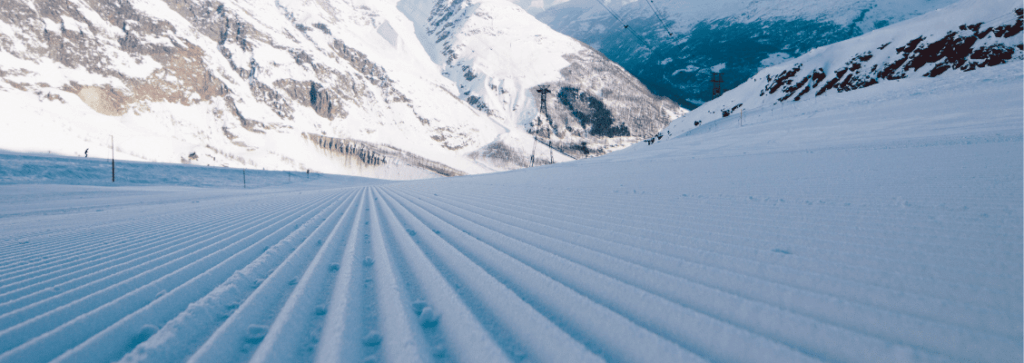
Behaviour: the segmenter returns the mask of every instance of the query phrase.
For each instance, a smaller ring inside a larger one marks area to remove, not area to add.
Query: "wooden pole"
[[[111,137],[111,169],[112,183],[116,181],[115,174],[115,164],[114,143],[114,138],[112,134]]]

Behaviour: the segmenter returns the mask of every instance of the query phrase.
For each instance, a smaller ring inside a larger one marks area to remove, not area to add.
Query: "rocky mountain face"
[[[0,149],[78,155],[85,149],[113,148],[126,159],[330,172],[399,179],[459,175],[511,169],[605,153],[650,136],[684,111],[675,102],[653,95],[626,71],[586,45],[553,31],[514,5],[501,0],[406,0],[398,1],[314,0],[290,2],[179,0],[0,0],[0,104],[13,113],[0,123]],[[542,88],[554,91],[552,96],[536,92]]]
[[[806,1],[725,0],[721,1],[682,0],[670,1],[637,0],[512,0],[555,29],[587,43],[620,64],[657,94],[669,97],[690,110],[713,98],[711,81],[714,73],[720,74],[722,90],[733,89],[764,68],[801,55],[815,48],[858,36],[868,32],[950,4],[956,0],[914,0],[897,2],[877,0]]]
[[[416,24],[418,33],[432,49],[435,62],[441,66],[443,74],[458,85],[460,99],[509,128],[524,128],[530,136],[526,143],[534,142],[529,151],[516,145],[524,143],[522,138],[509,137],[497,139],[471,155],[501,164],[521,167],[558,161],[555,153],[575,159],[602,154],[625,147],[655,133],[683,111],[667,98],[653,96],[645,86],[622,68],[585,44],[558,35],[539,23],[532,16],[506,1],[443,0],[428,6],[429,2],[401,3],[400,8]],[[614,126],[619,132],[610,133],[605,129]]]
[[[785,107],[785,103],[813,101],[815,97],[826,97],[831,94],[848,92],[911,78],[939,77],[991,67],[1017,67],[1024,58],[1024,8],[1016,0],[1001,0],[983,1],[967,0],[859,37],[817,49],[800,57],[763,70],[743,84],[694,110],[673,123],[666,131],[678,136],[688,132],[700,132],[701,128],[715,128],[709,124],[729,117],[734,123],[741,110],[767,112],[774,107]]]
[[[962,24],[955,29],[951,29],[942,37],[922,35],[897,46],[888,41],[874,49],[858,53],[846,61],[843,66],[827,71],[823,67],[807,70],[801,62],[775,74],[765,76],[766,85],[759,95],[765,97],[778,96],[777,101],[782,102],[791,99],[798,102],[802,97],[819,96],[831,90],[846,92],[871,86],[880,82],[907,78],[909,74],[919,73],[926,77],[935,77],[952,70],[971,71],[980,68],[1001,65],[1014,58],[1024,59],[1024,43],[1015,42],[1015,37],[1021,33],[1024,22],[1024,8],[1014,9],[1016,20],[1009,23],[992,25],[981,22],[970,24]]]
[[[644,102],[645,99],[660,98],[651,94],[644,85],[631,76],[621,67],[601,57],[596,52],[588,51],[567,58],[572,65],[561,70],[562,80],[543,84],[532,89],[540,96],[540,113],[529,125],[528,131],[539,141],[574,158],[596,156],[634,143],[641,139],[653,136],[663,127],[661,122],[648,122],[676,112],[678,106],[665,98],[656,103]],[[590,77],[595,74],[600,77]]]

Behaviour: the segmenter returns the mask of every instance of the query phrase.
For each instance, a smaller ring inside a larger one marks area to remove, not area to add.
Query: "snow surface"
[[[728,118],[671,136],[653,145],[642,144],[602,157],[497,174],[403,182],[316,175],[306,179],[278,172],[255,172],[253,189],[242,189],[238,169],[119,162],[119,181],[111,186],[101,151],[88,159],[0,153],[0,362],[187,361],[197,362],[382,361],[692,362],[705,361],[766,362],[1021,362],[1024,241],[1024,66],[1015,60],[1007,65],[894,82],[748,112],[742,120]]]

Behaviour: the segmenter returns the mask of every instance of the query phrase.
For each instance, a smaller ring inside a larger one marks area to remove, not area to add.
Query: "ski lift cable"
[[[595,2],[596,2],[603,7],[619,22],[624,24],[620,18],[609,8],[600,0],[595,0]]]
[[[669,36],[672,37],[673,35],[666,22],[660,15],[660,14],[656,9],[653,4],[653,0],[646,0],[649,6],[661,23]]]
[[[628,24],[627,24],[617,15],[600,0],[594,0],[597,2],[604,8],[609,12],[609,14],[613,16],[619,23],[623,25],[624,29],[629,31],[639,40],[649,47],[651,45],[637,33],[634,29],[630,28]]]
[[[613,16],[619,23],[623,25],[624,29],[629,31],[639,40],[649,47],[651,47],[650,43],[649,43],[635,32],[635,30],[631,29],[628,24],[627,24],[600,0],[594,0],[599,4],[608,11],[609,14]]]
[[[1015,10],[995,17],[991,19],[984,22],[982,23],[989,24],[997,20],[1001,20],[1004,18],[1011,18],[1017,16],[1016,11],[1017,10]]]

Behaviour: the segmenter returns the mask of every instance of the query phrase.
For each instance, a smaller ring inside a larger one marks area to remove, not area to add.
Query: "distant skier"
[[[700,125],[701,121],[699,120],[697,121],[695,121],[694,124],[695,127]]]
[[[88,156],[88,149],[89,151],[88,147],[85,151],[85,158],[89,157]]]

